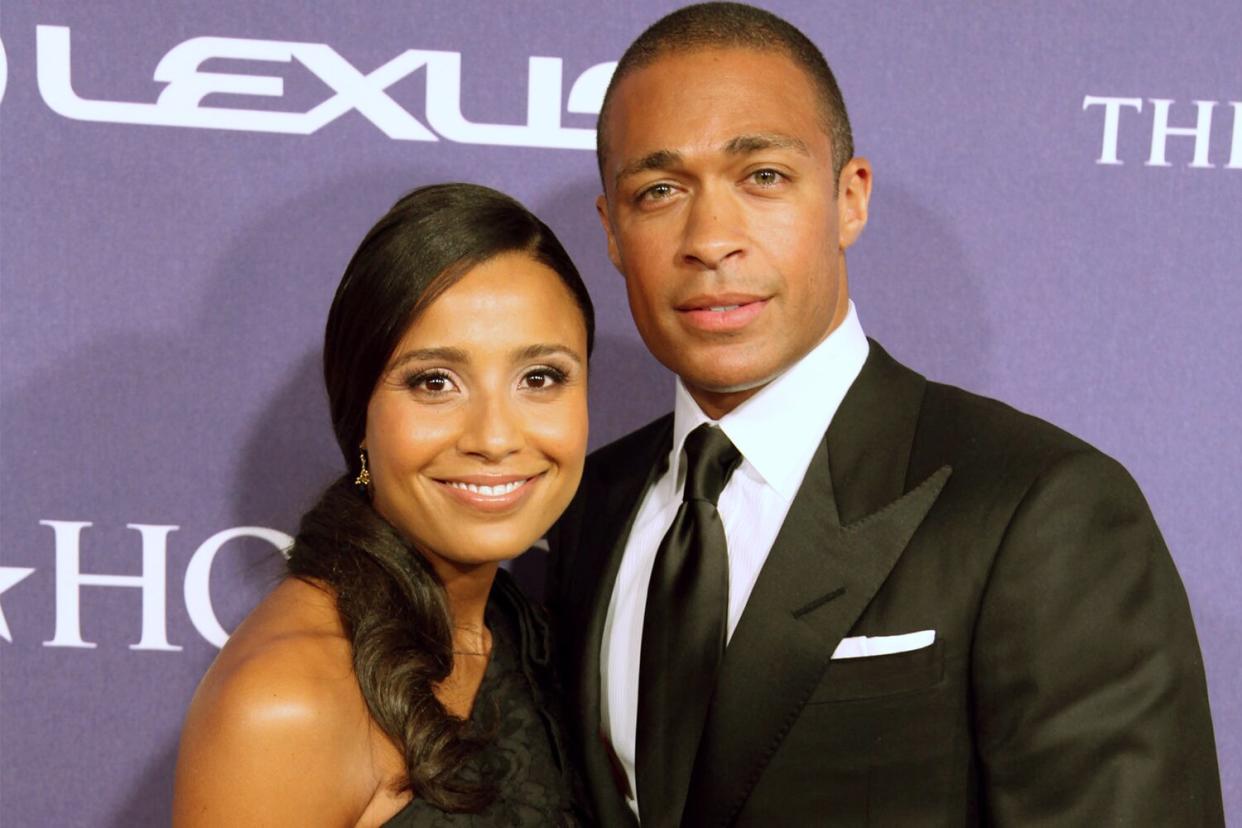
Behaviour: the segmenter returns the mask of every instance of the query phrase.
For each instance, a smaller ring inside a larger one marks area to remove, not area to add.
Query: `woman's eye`
[[[448,375],[441,372],[429,372],[414,375],[409,378],[406,384],[411,390],[433,395],[442,394],[454,390],[455,386],[452,380]]]
[[[535,390],[544,389],[564,383],[567,377],[561,370],[550,368],[541,368],[527,372],[523,378],[524,386]]]

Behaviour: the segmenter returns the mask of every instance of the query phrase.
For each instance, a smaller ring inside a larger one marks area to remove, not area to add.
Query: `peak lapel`
[[[861,373],[843,400],[827,432],[829,465],[841,525],[849,525],[878,510],[900,496],[916,482],[908,479],[911,450],[926,384],[925,378],[898,363],[874,341],[869,341],[869,354]]]
[[[683,825],[724,825],[739,811],[767,763],[821,678],[834,650],[874,596],[938,496],[952,470],[944,466],[906,494],[904,480],[924,380],[900,366],[873,343],[871,355],[815,455],[728,646],[693,772]],[[839,464],[833,445],[842,453]]]

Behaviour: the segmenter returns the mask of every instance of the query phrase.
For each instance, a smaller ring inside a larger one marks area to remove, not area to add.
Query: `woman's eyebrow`
[[[411,361],[438,361],[461,364],[469,362],[469,356],[464,350],[452,347],[433,347],[429,348],[412,349],[403,352],[393,360],[388,369],[394,370]]]
[[[416,361],[436,361],[457,364],[465,364],[470,362],[469,354],[463,349],[446,346],[414,349],[402,352],[389,366],[388,371],[396,370],[406,363]],[[581,357],[572,349],[562,345],[550,343],[539,343],[518,348],[512,352],[514,361],[524,361],[557,355],[566,357],[579,364],[583,363]]]
[[[582,359],[575,351],[565,346],[557,344],[544,344],[540,343],[527,346],[513,351],[514,361],[524,361],[557,355],[565,356],[581,366]]]

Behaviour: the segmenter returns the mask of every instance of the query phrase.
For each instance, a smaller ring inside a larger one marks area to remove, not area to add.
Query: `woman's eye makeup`
[[[457,375],[444,369],[434,369],[412,370],[400,379],[400,384],[409,391],[424,398],[432,398],[465,392],[467,387]],[[554,389],[573,381],[576,374],[576,367],[541,364],[522,369],[517,380],[517,388],[526,391],[542,391]]]
[[[544,365],[527,370],[523,375],[522,384],[529,388],[540,390],[562,385],[568,381],[569,377],[568,372],[554,366]]]
[[[457,388],[452,378],[447,372],[440,370],[426,370],[412,373],[406,377],[405,384],[410,390],[435,395],[449,392]]]

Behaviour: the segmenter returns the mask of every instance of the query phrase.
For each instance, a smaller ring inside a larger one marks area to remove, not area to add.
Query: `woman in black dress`
[[[238,627],[200,684],[186,719],[176,773],[174,820],[177,825],[473,825],[550,826],[582,823],[560,728],[544,623],[498,564],[529,549],[566,507],[581,477],[587,438],[587,362],[593,335],[591,300],[568,256],[548,228],[514,200],[484,187],[456,184],[421,188],[399,201],[366,236],[339,285],[325,329],[324,368],[334,430],[349,469],[303,518],[288,561],[289,574]]]

